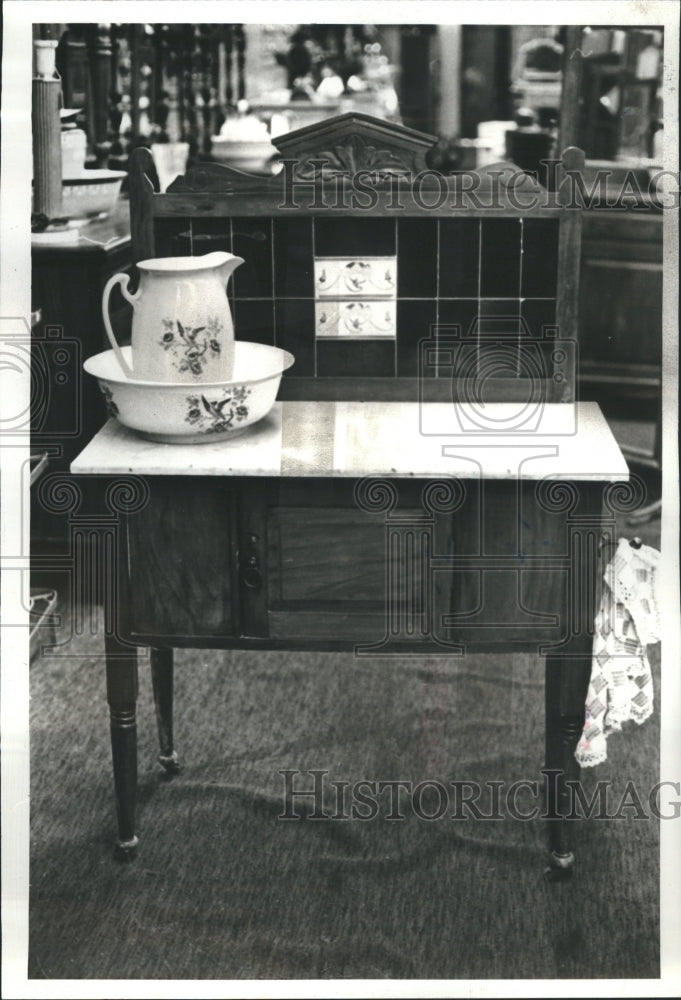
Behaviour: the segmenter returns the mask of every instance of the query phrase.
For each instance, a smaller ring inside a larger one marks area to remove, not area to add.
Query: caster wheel
[[[167,756],[163,755],[159,755],[158,759],[160,763],[167,775],[173,775],[178,773],[180,769],[179,758],[174,750],[171,755]]]
[[[552,852],[549,857],[549,862],[543,873],[546,881],[551,882],[559,882],[568,881],[572,878],[574,869],[574,854],[570,852],[566,854],[559,854]]]
[[[138,839],[135,835],[131,840],[125,841],[119,841],[116,845],[114,853],[116,860],[123,862],[129,862],[133,861],[136,855],[138,843]]]

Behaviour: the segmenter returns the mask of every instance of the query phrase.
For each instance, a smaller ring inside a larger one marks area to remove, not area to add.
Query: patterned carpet
[[[539,657],[476,655],[462,659],[361,659],[339,654],[247,654],[183,651],[176,654],[176,738],[183,771],[169,781],[159,772],[148,665],[141,660],[139,716],[140,749],[139,855],[132,865],[116,863],[111,853],[115,827],[101,629],[69,639],[67,607],[60,653],[36,659],[31,672],[31,734],[32,814],[29,977],[43,979],[324,979],[646,978],[659,976],[659,824],[624,808],[619,819],[581,821],[576,836],[577,869],[572,882],[550,885],[542,879],[546,832],[540,819],[521,821],[508,816],[494,820],[451,819],[451,808],[439,819],[437,785],[426,789],[416,808],[408,796],[396,803],[405,818],[393,820],[389,794],[377,795],[374,819],[283,819],[285,782],[281,770],[295,771],[295,787],[312,789],[311,769],[326,770],[320,808],[328,818],[339,812],[338,782],[378,781],[503,782],[538,779],[543,762],[543,669]],[[589,797],[599,779],[610,782],[607,808],[614,813],[628,781],[634,781],[644,803],[659,771],[659,718],[610,739],[610,761],[584,776]],[[309,815],[312,799],[293,799],[293,812]],[[536,801],[527,789],[517,802],[528,813]],[[659,647],[652,648],[652,660],[659,693]],[[344,804],[363,814],[370,810],[355,797]],[[494,811],[489,795],[481,800],[482,812]]]

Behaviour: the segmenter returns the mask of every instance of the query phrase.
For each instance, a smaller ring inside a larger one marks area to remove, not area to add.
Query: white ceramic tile
[[[396,284],[397,258],[393,257],[333,258],[315,258],[314,267],[315,298],[376,297],[396,298]]]
[[[315,304],[315,324],[316,336],[322,339],[329,338],[350,337],[354,339],[369,338],[396,338],[396,300],[347,300],[343,301],[317,300]]]

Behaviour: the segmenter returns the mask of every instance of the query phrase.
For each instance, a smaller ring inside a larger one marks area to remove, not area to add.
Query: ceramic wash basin
[[[229,437],[262,419],[274,405],[283,372],[294,363],[293,354],[273,346],[237,341],[235,346],[234,373],[231,381],[198,384],[153,382],[132,379],[123,372],[112,349],[85,360],[84,370],[95,377],[105,398],[109,413],[126,426],[155,441],[172,444],[205,443]],[[130,347],[122,347],[124,358],[130,363]]]

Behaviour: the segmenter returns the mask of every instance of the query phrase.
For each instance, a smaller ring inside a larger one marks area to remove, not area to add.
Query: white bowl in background
[[[229,382],[188,384],[152,382],[130,379],[123,373],[112,350],[95,355],[84,362],[84,370],[98,379],[109,413],[126,426],[155,441],[172,444],[207,443],[229,437],[266,416],[275,402],[282,375],[294,362],[294,356],[277,347],[255,343],[235,341],[234,377]],[[125,360],[131,363],[131,347],[122,347]]]
[[[116,171],[105,169],[85,169],[80,176],[62,179],[62,212],[65,217],[76,219],[107,214],[114,208],[124,179],[127,175],[125,171]]]
[[[278,151],[269,140],[232,140],[219,136],[212,136],[212,142],[211,153],[217,161],[229,165],[245,172],[267,171],[269,163],[273,156],[278,155]]]

